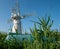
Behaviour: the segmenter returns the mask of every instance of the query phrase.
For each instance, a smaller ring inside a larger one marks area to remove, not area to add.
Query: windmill
[[[16,2],[16,8],[14,8],[12,9],[11,18],[9,21],[13,20],[11,21],[13,21],[12,33],[16,33],[17,30],[18,32],[18,33],[22,34],[22,31],[21,20],[22,19],[26,18],[28,15],[28,17],[33,15],[31,14],[29,14],[21,16],[20,13],[20,7],[18,1],[18,0]]]

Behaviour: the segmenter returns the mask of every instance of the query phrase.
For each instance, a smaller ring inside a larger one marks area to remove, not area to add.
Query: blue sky
[[[60,21],[59,23],[60,17],[60,0],[19,0],[20,5],[20,9],[21,15],[22,15],[35,12],[36,14],[36,16],[32,16],[28,18],[23,19],[22,22],[22,28],[24,32],[25,30],[29,32],[29,28],[32,27],[33,28],[34,23],[30,22],[30,20],[38,21],[39,20],[35,17],[37,16],[41,18],[41,17],[46,15],[46,14],[51,16],[51,19],[55,21],[54,22],[52,29],[60,29]],[[9,23],[7,22],[11,16],[11,8],[14,7],[15,7],[15,1],[17,0],[0,0],[0,31],[3,31],[8,32],[10,28],[10,24],[12,28],[12,26],[11,23]]]

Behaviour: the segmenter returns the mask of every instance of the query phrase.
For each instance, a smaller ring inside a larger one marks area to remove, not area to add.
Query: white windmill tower
[[[11,18],[13,22],[13,24],[12,33],[16,33],[17,30],[18,32],[18,33],[22,34],[21,23],[21,19],[19,7],[18,2],[16,7],[18,8],[16,9],[12,9],[12,13]]]
[[[18,0],[16,2],[16,8],[12,9],[11,19],[13,22],[12,33],[16,33],[18,30],[18,33],[22,34],[21,24],[21,20],[23,16],[21,18],[20,11],[20,7],[18,1]]]
[[[16,3],[16,8],[12,9],[11,19],[13,22],[12,33],[16,33],[17,30],[19,34],[22,34],[22,30],[21,23],[21,19],[28,17],[26,16],[31,16],[33,14],[29,14],[21,16],[20,13],[20,9],[18,1]]]

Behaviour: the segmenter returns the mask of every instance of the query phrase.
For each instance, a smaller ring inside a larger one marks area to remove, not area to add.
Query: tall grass
[[[38,18],[39,21],[38,22],[34,21],[34,28],[32,28],[34,29],[30,28],[31,34],[32,35],[34,40],[33,41],[27,40],[26,39],[22,40],[22,42],[18,40],[17,42],[15,38],[14,38],[7,41],[3,40],[5,39],[7,35],[0,34],[0,49],[60,49],[60,32],[57,30],[52,30],[51,28],[53,24],[53,22],[50,18],[50,17],[45,18],[43,17],[44,18],[39,19],[41,18]],[[4,41],[5,41],[5,42],[4,43]]]

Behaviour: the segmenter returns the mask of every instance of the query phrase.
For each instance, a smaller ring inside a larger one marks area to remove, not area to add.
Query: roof
[[[18,39],[22,41],[22,40],[26,39],[31,40],[33,40],[33,38],[32,34],[22,34],[10,33],[6,38],[6,40],[11,40],[9,39],[15,38],[17,41]]]

